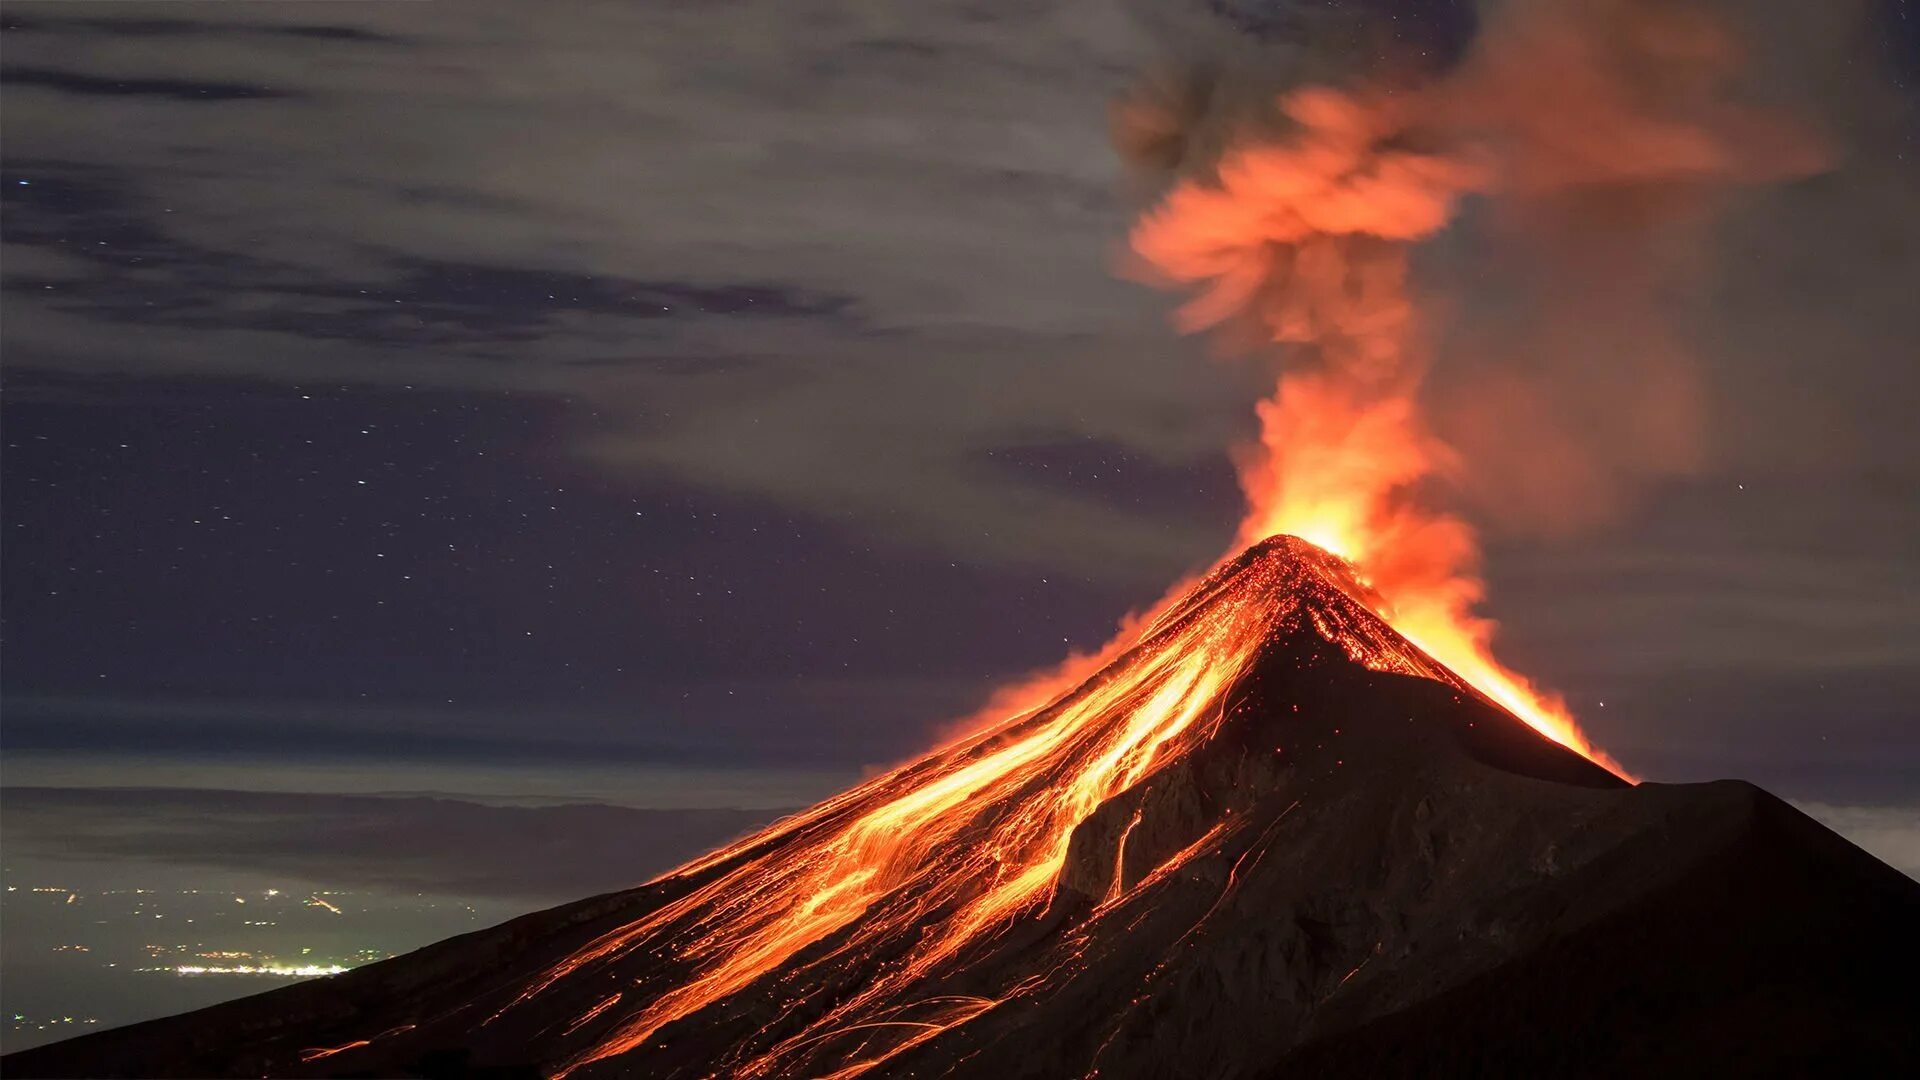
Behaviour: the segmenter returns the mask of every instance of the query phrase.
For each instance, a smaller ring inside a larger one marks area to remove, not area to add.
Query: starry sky
[[[1265,374],[1171,330],[1168,299],[1113,272],[1141,193],[1108,145],[1107,106],[1165,46],[1161,7],[1277,51],[1324,25],[1365,25],[1397,53],[1440,66],[1470,43],[1476,16],[1466,5],[1061,0],[1051,3],[513,3],[20,3],[4,14],[4,661],[5,748],[11,760],[50,763],[30,778],[136,785],[172,769],[185,782],[318,790],[348,771],[417,764],[408,785],[456,792],[507,769],[634,768],[673,801],[784,805],[923,748],[1006,678],[1103,642],[1120,617],[1223,549],[1241,507],[1228,450],[1247,435]],[[1599,744],[1654,779],[1748,776],[1794,798],[1914,822],[1920,796],[1920,305],[1920,14],[1910,2],[1732,5],[1755,38],[1755,91],[1808,111],[1841,152],[1833,171],[1750,197],[1713,238],[1714,283],[1684,314],[1714,405],[1711,464],[1578,535],[1490,534],[1488,566],[1503,658],[1566,693]]]

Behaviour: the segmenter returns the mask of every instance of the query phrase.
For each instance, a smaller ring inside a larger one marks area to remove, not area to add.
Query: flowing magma
[[[1300,539],[1279,536],[1256,544],[1180,591],[1108,649],[1092,673],[1063,693],[660,878],[700,883],[672,902],[603,935],[547,969],[494,1017],[538,999],[564,981],[593,977],[636,955],[667,962],[598,1001],[568,1029],[603,1032],[554,1075],[644,1047],[672,1023],[718,1003],[768,975],[798,989],[835,966],[890,957],[865,984],[774,1046],[722,1063],[722,1075],[784,1076],[815,1043],[849,1033],[881,1031],[831,1075],[854,1077],[1021,994],[1019,986],[997,998],[916,994],[914,988],[954,969],[967,950],[1050,903],[1075,829],[1100,806],[1213,737],[1233,711],[1236,686],[1272,640],[1289,633],[1314,632],[1368,668],[1437,680],[1468,693],[1469,683],[1398,634],[1376,612],[1380,602],[1344,560]],[[1182,854],[1133,881],[1136,889],[1179,866]],[[1124,902],[1123,875],[1117,874],[1106,907]]]

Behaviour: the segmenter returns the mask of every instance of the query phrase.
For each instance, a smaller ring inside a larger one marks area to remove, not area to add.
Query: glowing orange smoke
[[[1262,440],[1239,459],[1249,508],[1238,537],[1242,545],[1284,533],[1300,536],[1351,561],[1382,602],[1379,612],[1397,631],[1543,734],[1626,777],[1626,773],[1582,736],[1565,707],[1495,661],[1488,646],[1494,624],[1472,612],[1484,593],[1476,573],[1478,548],[1471,526],[1424,503],[1431,482],[1451,469],[1454,455],[1422,424],[1418,395],[1425,364],[1416,339],[1416,309],[1407,289],[1407,246],[1444,228],[1461,196],[1486,182],[1485,170],[1435,152],[1410,149],[1415,102],[1308,87],[1283,99],[1281,109],[1297,128],[1292,138],[1231,150],[1211,176],[1183,181],[1134,229],[1134,249],[1171,283],[1199,290],[1180,315],[1188,330],[1239,320],[1303,354],[1259,409]]]
[[[1483,588],[1472,572],[1478,554],[1471,528],[1458,518],[1421,507],[1408,493],[1449,461],[1447,449],[1419,432],[1411,402],[1400,395],[1357,403],[1323,375],[1285,377],[1274,399],[1261,404],[1264,457],[1248,456],[1242,469],[1251,509],[1242,529],[1243,542],[1284,534],[1295,534],[1351,561],[1382,601],[1379,612],[1394,628],[1445,666],[1546,736],[1627,778],[1627,773],[1581,734],[1561,700],[1541,693],[1494,659],[1489,648],[1494,623],[1473,613]]]

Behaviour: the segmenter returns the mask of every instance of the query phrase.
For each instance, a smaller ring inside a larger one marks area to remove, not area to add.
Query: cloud
[[[255,331],[301,339],[449,350],[533,341],[567,331],[569,320],[601,317],[623,321],[695,320],[719,317],[762,319],[843,316],[852,303],[850,297],[818,296],[763,283],[694,284],[397,257],[377,276],[347,281],[314,273],[312,268],[266,261],[247,254],[200,247],[172,238],[140,211],[132,180],[111,170],[35,161],[15,161],[9,203],[15,221],[6,238],[27,266],[10,265],[5,287],[41,308],[115,328],[127,325],[196,332]],[[298,365],[260,373],[297,379]]]
[[[258,761],[359,762],[359,769],[438,762],[453,770],[506,760],[547,774],[601,765],[698,773],[731,768],[794,768],[839,775],[923,751],[924,723],[973,709],[988,690],[976,676],[804,677],[781,673],[759,680],[736,669],[708,681],[698,677],[703,654],[694,650],[676,679],[665,669],[613,706],[573,708],[536,705],[409,707],[326,701],[193,701],[9,695],[6,700],[7,783],[32,783],[47,754],[56,762],[98,753],[110,767],[148,773],[155,765],[139,757],[245,771]],[[778,723],[768,725],[769,704],[778,706]]]
[[[581,402],[568,447],[617,483],[659,480],[801,514],[855,548],[890,546],[937,562],[1068,569],[1149,595],[1179,570],[1217,553],[1234,517],[1223,451],[1249,432],[1260,372],[1206,361],[1166,325],[1167,301],[1110,273],[1139,194],[1117,162],[1102,121],[1111,99],[1180,34],[1227,42],[1236,59],[1324,68],[1393,51],[1457,57],[1474,22],[1463,5],[1431,5],[1362,33],[1375,6],[1084,0],[1046,6],[966,2],[595,5],[552,18],[503,2],[327,6],[211,5],[185,17],[153,8],[7,11],[7,124],[4,348],[14,401],[38,372],[103,382],[189,378],[488,390]],[[1904,361],[1920,334],[1911,101],[1860,47],[1868,5],[1724,4],[1754,39],[1757,96],[1811,108],[1840,153],[1836,172],[1734,205],[1709,243],[1718,282],[1681,329],[1703,366],[1713,451],[1696,478],[1664,484],[1619,532],[1547,548],[1497,543],[1488,562],[1506,647],[1550,684],[1607,692],[1632,684],[1650,695],[1639,731],[1682,722],[1738,746],[1739,715],[1688,716],[1690,691],[1656,691],[1668,673],[1702,666],[1737,685],[1745,672],[1782,672],[1806,693],[1833,676],[1885,687],[1914,650],[1920,429],[1907,415],[1920,369]],[[1486,253],[1464,229],[1426,270],[1472,285]],[[227,99],[90,91],[111,85],[267,87],[274,95]]]
[[[42,87],[70,94],[109,97],[150,96],[174,101],[214,103],[228,101],[287,97],[292,95],[268,87],[231,82],[198,81],[158,78],[121,78],[90,76],[79,72],[11,65],[0,76],[0,84],[22,87]]]
[[[1794,804],[1801,810],[1908,876],[1920,879],[1920,806],[1848,806],[1809,802]]]
[[[157,47],[150,29],[118,35],[101,19],[84,35],[38,30],[18,35],[11,62],[95,79],[144,78],[269,84],[302,100],[257,102],[213,116],[175,107],[78,100],[51,87],[21,92],[9,103],[13,138],[42,160],[109,165],[133,174],[168,236],[195,247],[355,280],[405,258],[656,280],[733,281],[750,265],[756,278],[804,282],[820,293],[858,296],[881,324],[905,330],[937,322],[1087,331],[1103,329],[1105,305],[1130,294],[1105,276],[1106,241],[1124,213],[1109,186],[1113,170],[1096,118],[1128,63],[1126,23],[1103,4],[1077,4],[1023,33],[954,4],[899,19],[857,7],[818,13],[759,3],[732,6],[723,18],[695,8],[595,9],[564,19],[524,19],[515,5],[483,6],[457,22],[425,10],[357,10],[371,37],[249,39],[244,47],[200,24]],[[243,26],[289,16],[266,9],[230,16]]]
[[[1474,23],[1461,4],[1410,19],[1292,5],[1080,0],[1033,12],[972,3],[795,5],[762,0],[725,6],[594,7],[551,20],[509,3],[466,5],[457,20],[428,5],[369,5],[327,14],[257,4],[172,20],[149,12],[10,15],[8,131],[6,348],[14,370],[472,387],[595,400],[602,414],[577,447],[597,464],[763,496],[876,537],[987,560],[1054,565],[1092,553],[1112,577],[1170,573],[1210,554],[1220,531],[975,467],[987,452],[1042,441],[1101,440],[1164,472],[1208,468],[1250,425],[1251,373],[1202,363],[1165,325],[1164,301],[1112,276],[1110,261],[1136,205],[1100,121],[1111,99],[1171,44],[1201,38],[1239,63],[1330,74],[1379,54],[1457,57]],[[1739,423],[1790,423],[1821,468],[1851,456],[1836,430],[1841,416],[1895,399],[1857,373],[1914,330],[1895,294],[1911,271],[1850,267],[1863,229],[1908,230],[1895,189],[1872,167],[1795,195],[1794,259],[1747,259],[1707,333],[1738,343]],[[1845,4],[1818,18],[1774,4],[1759,18],[1769,80],[1823,86],[1860,14]],[[1778,341],[1841,352],[1830,382],[1846,399],[1788,411],[1766,374],[1790,369]],[[1857,281],[1823,314],[1784,316],[1776,267],[1813,260]],[[1833,110],[1853,126],[1893,123],[1883,94],[1863,89]],[[95,91],[109,86],[260,88],[265,97]],[[1730,236],[1767,235],[1783,215],[1768,206],[1736,221]],[[1875,426],[1854,438],[1911,450],[1910,425]],[[1727,458],[1776,451],[1735,430]],[[1471,274],[1471,249],[1446,273]]]
[[[108,16],[100,17],[46,14],[43,6],[40,13],[25,15],[17,9],[8,12],[0,24],[7,32],[32,32],[80,35],[135,36],[165,38],[197,37],[284,38],[327,41],[403,43],[404,39],[372,32],[364,28],[337,24],[305,23],[224,23],[172,17],[151,19]]]
[[[1202,527],[1168,527],[1140,507],[1116,507],[978,463],[989,451],[1041,441],[1102,440],[1164,472],[1215,464],[1247,397],[1232,373],[1193,378],[1193,353],[1164,327],[1159,303],[1111,276],[1108,260],[1132,210],[1099,118],[1146,48],[1138,27],[1116,4],[1082,0],[1040,17],[960,3],[917,6],[911,16],[865,5],[598,8],[532,20],[519,5],[479,5],[455,21],[423,6],[383,5],[341,12],[326,26],[272,6],[189,19],[37,16],[11,24],[9,109],[7,350],[15,369],[468,387],[590,398],[604,407],[581,452],[611,470],[669,476],[766,497],[888,540],[986,559],[1044,563],[1096,551],[1104,574],[1169,573],[1202,556],[1212,541]],[[262,87],[254,98],[198,94],[191,87]]]
[[[202,866],[339,883],[346,886],[473,896],[569,899],[632,886],[779,816],[775,812],[716,809],[648,810],[583,803],[543,807],[493,806],[450,799],[163,789],[9,788],[4,791],[6,843],[11,859],[128,861]]]

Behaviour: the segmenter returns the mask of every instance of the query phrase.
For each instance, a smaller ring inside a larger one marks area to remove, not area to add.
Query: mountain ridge
[[[1916,999],[1898,984],[1920,952],[1920,887],[1749,784],[1629,785],[1499,709],[1385,626],[1339,560],[1293,538],[1258,544],[1208,575],[1100,672],[1038,712],[948,746],[650,884],[545,911],[347,974],[7,1057],[8,1075],[985,1076],[1264,1076],[1312,1062],[1305,1075],[1387,1075],[1421,1061],[1455,1060],[1453,1075],[1475,1075],[1537,1057],[1566,1072],[1565,1056],[1528,1051],[1528,1010],[1559,1010],[1558,1032],[1584,1015],[1610,1016],[1605,996],[1664,975],[1676,990],[1662,1017],[1713,1016],[1751,985],[1780,987],[1770,1002],[1845,1003],[1828,1027],[1862,1045]],[[1674,977],[1675,956],[1581,941],[1722,940],[1740,926],[1776,936],[1801,923],[1832,927],[1830,952],[1776,943],[1781,968],[1759,975],[1734,944]],[[1501,980],[1542,989],[1505,1008],[1521,1026],[1461,1049],[1446,1037],[1501,998]],[[879,880],[845,916],[788,936],[786,927],[845,884],[847,867]],[[1701,907],[1681,899],[1769,873],[1788,875],[1777,895]],[[674,1001],[749,948],[771,958],[718,984],[724,992]],[[1054,796],[1091,777],[1091,802],[1061,817]],[[1583,997],[1578,964],[1626,973]],[[1865,972],[1850,988],[1829,985],[1829,953]],[[918,818],[900,812],[950,788],[961,796]],[[1706,1046],[1668,1040],[1672,1061],[1702,1061]],[[833,858],[817,889],[787,886]],[[894,823],[908,841],[862,829],[868,820]],[[1024,768],[973,774],[1013,753]],[[841,858],[855,844],[879,845],[865,861]],[[1865,928],[1878,935],[1878,953],[1854,938]],[[1874,1063],[1906,1060],[1891,1042]],[[1575,966],[1545,964],[1561,948]],[[1138,739],[1141,716],[1162,721]]]

